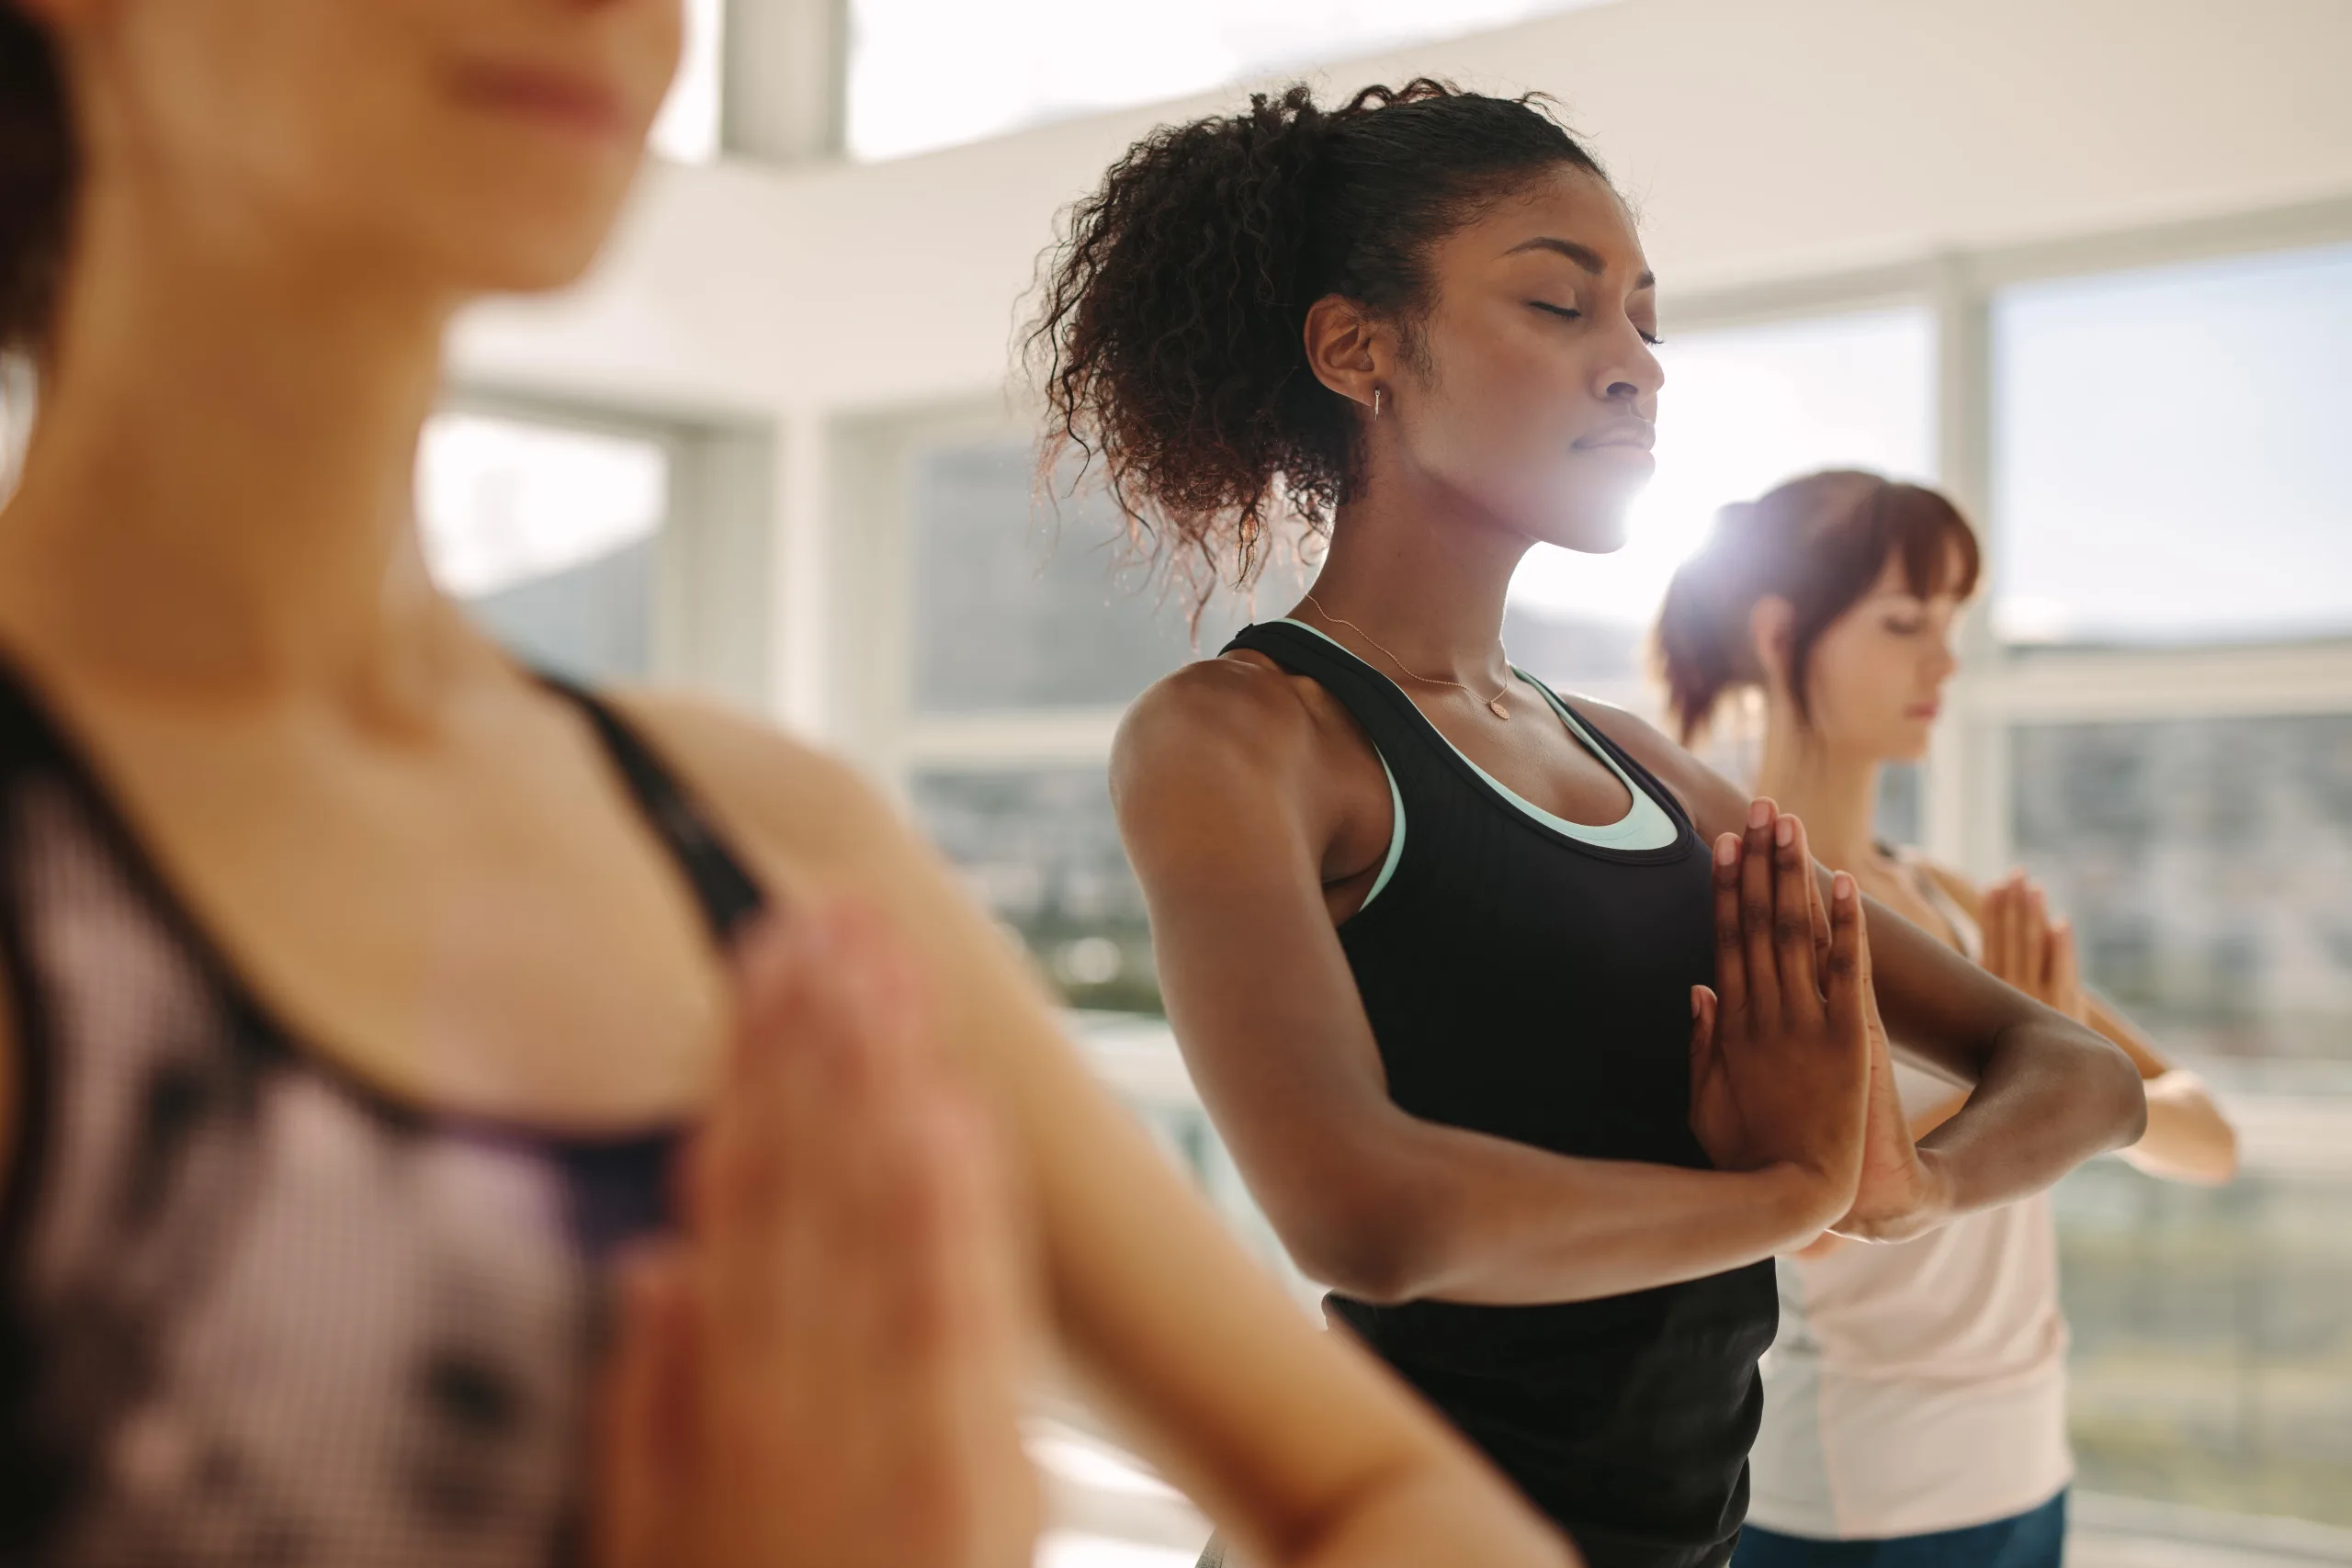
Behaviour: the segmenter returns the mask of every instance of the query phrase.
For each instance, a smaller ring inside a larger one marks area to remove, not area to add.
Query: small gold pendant
[[[1498,693],[1487,705],[1490,710],[1500,719],[1508,721],[1511,716],[1506,703],[1504,694]]]

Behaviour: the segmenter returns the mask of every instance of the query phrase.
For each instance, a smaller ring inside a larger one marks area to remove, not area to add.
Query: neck
[[[1786,703],[1776,693],[1769,704],[1768,728],[1754,791],[1803,819],[1815,856],[1826,865],[1849,868],[1869,864],[1875,853],[1874,822],[1881,765],[1875,758],[1852,756],[1823,744],[1798,724]]]
[[[445,640],[451,617],[427,581],[412,518],[417,437],[436,389],[448,301],[340,265],[267,255],[157,215],[157,205],[96,184],[85,192],[71,282],[63,299],[20,487],[0,526],[0,618],[38,649],[87,674],[149,682],[244,685],[345,680]]]
[[[1312,590],[1325,624],[1342,617],[1385,648],[1392,660],[1423,679],[1459,682],[1485,697],[1510,680],[1499,637],[1510,581],[1531,542],[1453,494],[1428,484],[1368,482],[1362,497],[1341,506],[1334,520],[1331,545]]]

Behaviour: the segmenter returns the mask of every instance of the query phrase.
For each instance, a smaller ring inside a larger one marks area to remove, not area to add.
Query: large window
[[[1200,0],[1185,5],[1105,4],[1102,0],[1001,0],[984,6],[959,0],[849,0],[851,19],[847,141],[853,156],[876,160],[948,146],[1065,117],[1200,92],[1242,76],[1299,69],[1339,57],[1498,27],[1605,0],[1451,0],[1442,6],[1413,0]]]
[[[2352,246],[2032,284],[2006,292],[1995,304],[1996,504],[2001,521],[1996,623],[2013,642],[2171,644],[2352,635],[2352,438],[2347,438],[2346,387],[2352,365]]]
[[[418,495],[427,559],[438,581],[518,655],[540,667],[590,680],[640,679],[652,668],[659,541],[671,507],[672,453],[661,439],[467,412],[439,414],[427,424],[419,457]]]
[[[909,695],[917,711],[935,714],[1123,705],[1190,656],[1189,605],[1160,591],[1133,557],[1114,512],[1095,494],[1057,504],[1036,491],[1035,452],[1023,441],[989,440],[924,447],[911,456],[908,478],[914,668]],[[1220,612],[1203,630],[1204,638],[1230,631],[1234,617]]]
[[[2352,490],[2352,247],[2183,262],[2154,237],[2126,271],[2103,242],[2070,271],[2061,248],[1954,259],[1859,280],[1848,302],[1822,286],[1775,316],[1751,299],[1686,302],[1697,328],[1669,330],[1657,483],[1637,505],[1629,546],[1611,558],[1538,551],[1514,583],[1506,638],[1519,661],[1609,697],[1645,701],[1638,647],[1668,579],[1723,505],[1804,470],[1844,464],[1942,480],[1980,503],[1993,601],[1962,632],[1963,666],[1927,767],[1889,777],[1882,822],[1982,879],[2023,863],[2080,927],[2090,980],[2213,1086],[2241,1131],[2245,1174],[2216,1192],[2165,1183],[2103,1158],[2056,1191],[2085,1513],[2144,1535],[2186,1529],[2252,1541],[2352,1522],[2352,533],[2338,512]],[[1193,650],[1181,610],[1114,574],[1100,507],[1040,508],[1032,499],[1027,441],[1001,429],[984,436],[911,431],[897,449],[887,604],[904,630],[885,748],[922,817],[1070,1000],[1136,1014],[1157,1005],[1143,908],[1120,854],[1102,773],[1120,706]],[[1114,1074],[1261,1246],[1266,1236],[1197,1115],[1131,1085],[1170,1076],[1134,1046]],[[1198,647],[1211,652],[1240,611],[1213,612]],[[1261,597],[1266,612],[1288,604],[1288,583]]]
[[[884,713],[916,816],[965,874],[971,890],[1023,941],[1066,1000],[1094,1010],[1156,1012],[1159,1004],[1142,897],[1123,853],[1104,776],[1111,740],[1123,708],[1152,682],[1196,656],[1212,654],[1248,619],[1286,611],[1302,581],[1296,550],[1280,552],[1252,593],[1218,591],[1195,617],[1192,591],[1138,559],[1115,513],[1097,489],[1041,492],[1034,444],[1023,432],[910,428],[891,440],[882,458],[897,533],[874,618],[903,621],[905,671],[864,700]]]
[[[2199,1505],[2352,1524],[2342,1480],[2352,1465],[2352,714],[2022,726],[2013,735],[2015,840],[2018,853],[2078,923],[2089,972],[2163,1046],[2219,1085],[2242,1127],[2247,1171],[2233,1187],[2212,1193],[2154,1182],[2109,1161],[2080,1171],[2059,1190],[2066,1303],[2075,1329],[2073,1415],[2086,1486]]]

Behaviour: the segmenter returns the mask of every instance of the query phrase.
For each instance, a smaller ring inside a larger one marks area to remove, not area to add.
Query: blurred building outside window
[[[1610,0],[1455,0],[1438,7],[1411,0],[1194,0],[1182,6],[1132,0],[1001,0],[982,6],[948,0],[848,0],[851,32],[846,139],[851,156],[870,161],[932,151],[1074,116],[1202,92],[1240,78],[1308,69],[1331,60],[1489,29]]]

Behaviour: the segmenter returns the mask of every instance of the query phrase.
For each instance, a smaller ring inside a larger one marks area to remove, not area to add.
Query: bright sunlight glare
[[[1902,309],[1674,335],[1659,352],[1668,378],[1660,399],[1657,478],[1631,509],[1627,545],[1611,556],[1588,556],[1544,546],[1531,554],[1512,583],[1513,601],[1551,615],[1646,626],[1676,568],[1703,542],[1717,508],[1753,497],[1785,479],[1828,467],[1860,467],[1915,479],[1933,476],[1934,342],[1932,318],[1925,309]]]

